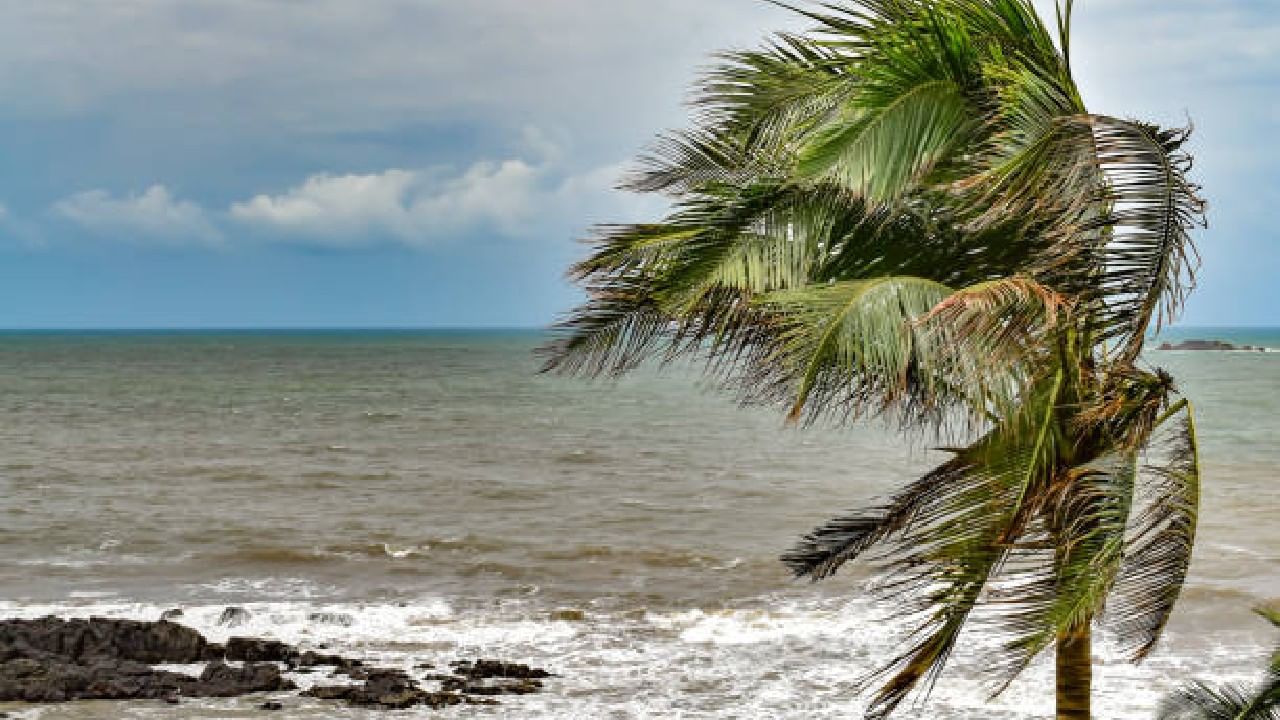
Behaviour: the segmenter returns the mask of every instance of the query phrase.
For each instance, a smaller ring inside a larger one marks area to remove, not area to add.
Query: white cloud
[[[339,247],[352,247],[391,241],[414,247],[427,247],[466,235],[561,239],[581,232],[589,219],[612,220],[635,217],[654,205],[610,189],[621,173],[621,165],[610,165],[578,174],[567,174],[555,166],[561,153],[557,146],[534,133],[540,139],[532,148],[545,159],[537,165],[522,159],[479,162],[460,172],[441,167],[421,169],[392,169],[370,174],[316,174],[280,194],[262,194],[230,206],[228,215],[237,221],[290,240]]]
[[[153,185],[143,193],[118,198],[101,189],[77,193],[55,203],[52,209],[54,213],[96,234],[113,236],[114,239],[171,244],[217,244],[222,236],[209,220],[201,207],[195,203],[174,198],[164,185]]]
[[[417,170],[391,169],[375,174],[317,174],[279,195],[262,194],[231,206],[229,213],[234,219],[286,235],[341,246],[369,244],[389,238],[410,246],[424,246],[461,233],[482,229],[508,236],[520,235],[529,218],[534,198],[539,192],[540,171],[521,160],[510,160],[500,163],[479,162],[455,178],[446,176],[442,170]]]

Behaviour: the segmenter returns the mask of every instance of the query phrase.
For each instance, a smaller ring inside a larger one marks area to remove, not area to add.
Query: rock
[[[226,642],[225,658],[230,661],[265,662],[288,662],[294,660],[298,655],[297,651],[291,646],[285,643],[277,641],[243,637],[233,637]]]
[[[441,680],[441,686],[443,690],[478,696],[521,695],[541,692],[543,688],[541,679],[551,677],[550,673],[542,669],[514,663],[483,659],[474,661],[459,661],[450,663],[456,675]]]
[[[358,665],[338,666],[331,674],[334,676],[345,676],[355,680],[362,681],[368,679],[370,675],[369,671]]]
[[[198,662],[212,656],[221,657],[221,647],[211,645],[195,630],[163,620],[155,623],[99,618],[79,620],[39,619],[0,621],[0,701],[57,702],[88,699],[105,700],[153,699],[171,701],[180,697],[230,697],[261,691],[290,689],[294,687],[274,665],[247,664],[241,668],[232,668],[217,660],[208,666],[200,678],[153,668],[151,664],[168,663],[182,664]]]
[[[334,625],[344,627],[350,627],[354,624],[355,620],[354,616],[344,613],[312,613],[307,616],[308,622],[325,625]]]
[[[550,618],[552,621],[575,622],[583,622],[586,618],[585,612],[577,609],[558,609],[550,613]]]
[[[282,703],[273,701],[269,701],[258,706],[258,709],[266,711],[276,711],[283,710],[284,707]]]
[[[334,673],[363,682],[359,685],[312,688],[305,695],[379,709],[399,709],[421,706],[441,708],[462,704],[495,704],[491,696],[533,693],[543,690],[541,679],[552,676],[542,669],[494,660],[459,661],[451,664],[454,674],[428,676],[442,685],[438,692],[423,690],[405,671],[366,667],[358,660],[300,650],[280,641],[243,637],[231,638],[225,646],[209,643],[198,632],[165,619],[153,622],[108,619],[66,620],[49,617],[36,620],[0,620],[0,702],[50,703],[83,700],[160,700],[174,704],[184,697],[235,697],[260,692],[278,692],[297,689],[275,662],[308,671],[317,666],[334,666]],[[199,678],[151,667],[163,663],[184,664],[209,661]],[[243,622],[247,613],[235,607],[223,613],[227,622]],[[259,707],[268,710],[283,709],[281,704],[269,702]],[[418,663],[418,669],[433,667],[428,663]],[[239,667],[225,661],[244,661]]]
[[[438,709],[464,704],[493,705],[498,703],[490,699],[472,697],[464,693],[447,690],[436,692],[424,691],[401,670],[373,669],[368,671],[368,678],[362,686],[322,686],[306,691],[304,695],[318,699],[343,701],[351,705],[391,710],[423,706]],[[448,679],[466,681],[454,676],[444,676]]]
[[[184,617],[184,610],[175,608],[161,612],[160,621],[170,621]]]
[[[247,663],[241,667],[232,667],[220,661],[209,664],[201,675],[197,689],[200,697],[235,697],[256,692],[289,690],[296,689],[296,685],[291,681],[283,677],[279,668],[275,665],[267,663]]]
[[[460,690],[466,694],[492,696],[503,695],[521,695],[542,692],[543,686],[539,680],[523,679],[506,682],[469,682]]]
[[[232,606],[225,608],[218,621],[218,625],[226,627],[238,627],[248,622],[252,616],[247,610],[241,607]]]
[[[313,651],[305,651],[298,656],[296,662],[299,667],[305,668],[309,668],[317,666],[332,666],[341,668],[358,667],[362,665],[361,661],[345,658],[335,655],[320,654]]]
[[[220,644],[208,643],[205,648],[202,659],[207,661],[220,660],[224,659],[226,651],[224,646]]]
[[[545,670],[524,665],[493,660],[486,660],[482,659],[474,661],[463,660],[450,663],[456,674],[471,679],[501,678],[532,679],[548,678],[552,675]]]
[[[50,617],[36,620],[9,620],[0,622],[0,657],[29,656],[31,652],[53,655],[68,661],[77,662],[93,659],[118,659],[149,663],[193,663],[203,660],[208,643],[200,634],[190,628],[165,621],[153,623],[101,618],[85,620],[64,620]]]
[[[23,659],[0,664],[0,701],[47,702],[62,702],[85,699],[115,700],[138,699],[164,699],[181,694],[194,694],[196,680],[188,676],[154,669],[144,664],[118,660],[99,660],[91,664],[79,664],[53,660],[39,661]]]
[[[317,687],[304,693],[309,696],[329,700],[342,700],[357,706],[379,707],[387,709],[405,709],[419,704],[425,694],[405,673],[395,670],[376,669],[370,671],[362,686],[331,687]]]
[[[1176,344],[1166,342],[1161,344],[1158,349],[1163,350],[1195,350],[1199,351],[1206,350],[1226,351],[1237,350],[1238,348],[1232,344],[1224,341],[1218,340],[1189,339]],[[1251,349],[1246,346],[1246,349]]]

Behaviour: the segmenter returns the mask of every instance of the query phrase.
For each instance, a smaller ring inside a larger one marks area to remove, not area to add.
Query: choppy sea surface
[[[864,709],[856,680],[885,659],[899,636],[882,608],[863,599],[868,575],[853,570],[819,586],[792,581],[776,559],[797,537],[838,512],[859,506],[928,468],[940,456],[878,427],[793,429],[770,409],[741,409],[685,370],[596,383],[540,376],[532,352],[542,336],[518,332],[207,332],[203,333],[7,333],[0,342],[0,617],[103,615],[153,620],[170,607],[215,641],[231,634],[262,635],[405,666],[482,655],[541,665],[561,675],[543,695],[514,699],[501,706],[400,712],[395,717],[568,718],[848,718]],[[1249,608],[1280,597],[1280,444],[1280,352],[1150,352],[1146,362],[1169,369],[1198,407],[1206,478],[1201,530],[1188,588],[1161,650],[1142,667],[1124,665],[1101,646],[1094,701],[1100,718],[1147,718],[1160,695],[1188,676],[1250,681],[1275,639]],[[978,654],[961,652],[926,704],[902,716],[948,720],[1051,717],[1051,668],[1041,661],[997,700],[990,700]],[[283,712],[259,712],[263,699],[0,708],[16,718],[359,718],[380,716],[285,695]],[[1173,333],[1280,348],[1280,330],[1214,330]],[[249,624],[231,630],[216,623],[225,606],[248,608]],[[582,611],[582,621],[557,620],[559,610]]]

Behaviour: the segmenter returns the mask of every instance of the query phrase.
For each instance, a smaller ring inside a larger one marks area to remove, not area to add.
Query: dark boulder
[[[503,678],[526,679],[539,679],[551,677],[550,673],[540,668],[535,668],[525,665],[494,660],[481,659],[473,661],[463,660],[450,663],[456,675],[462,676],[472,679]]]
[[[318,699],[342,701],[355,706],[392,710],[423,706],[439,709],[462,704],[494,704],[489,700],[476,699],[460,693],[446,691],[436,692],[424,691],[402,671],[381,669],[369,670],[368,677],[362,686],[320,686],[307,691],[302,694]]]
[[[232,661],[263,662],[289,662],[298,656],[297,649],[283,642],[253,638],[239,637],[232,637],[225,645],[225,659]]]
[[[317,653],[313,651],[305,651],[296,657],[296,665],[302,668],[309,668],[319,666],[331,666],[342,668],[358,667],[362,665],[361,661],[341,657],[341,656]]]
[[[101,618],[85,620],[64,620],[49,617],[35,620],[9,620],[0,622],[0,647],[9,657],[45,653],[74,661],[94,659],[118,659],[149,663],[191,663],[203,660],[208,643],[199,633],[187,627],[164,621],[154,623]]]
[[[18,701],[39,703],[60,702],[83,699],[162,699],[182,694],[195,680],[188,676],[154,669],[144,664],[129,661],[111,660],[100,660],[87,664],[51,661],[12,660],[0,665],[0,701]]]
[[[193,688],[195,692],[183,693],[203,697],[236,697],[257,692],[278,691],[296,689],[296,685],[291,681],[283,677],[277,665],[261,663],[248,663],[240,667],[232,667],[222,662],[215,662],[208,665]]]

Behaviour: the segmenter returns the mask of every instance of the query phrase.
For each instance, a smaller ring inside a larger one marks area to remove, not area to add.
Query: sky
[[[758,0],[0,0],[0,328],[344,327],[529,327],[547,325],[581,298],[563,279],[564,268],[586,251],[578,239],[595,223],[655,219],[664,209],[660,200],[613,191],[613,185],[656,132],[686,125],[688,88],[715,50],[756,46],[771,30],[804,28],[802,18]],[[1177,125],[1195,122],[1196,176],[1211,204],[1211,228],[1198,236],[1204,264],[1182,322],[1188,325],[1280,325],[1280,234],[1271,214],[1280,204],[1280,4],[1265,0],[1083,0],[1077,2],[1073,63],[1087,102],[1095,111]]]

